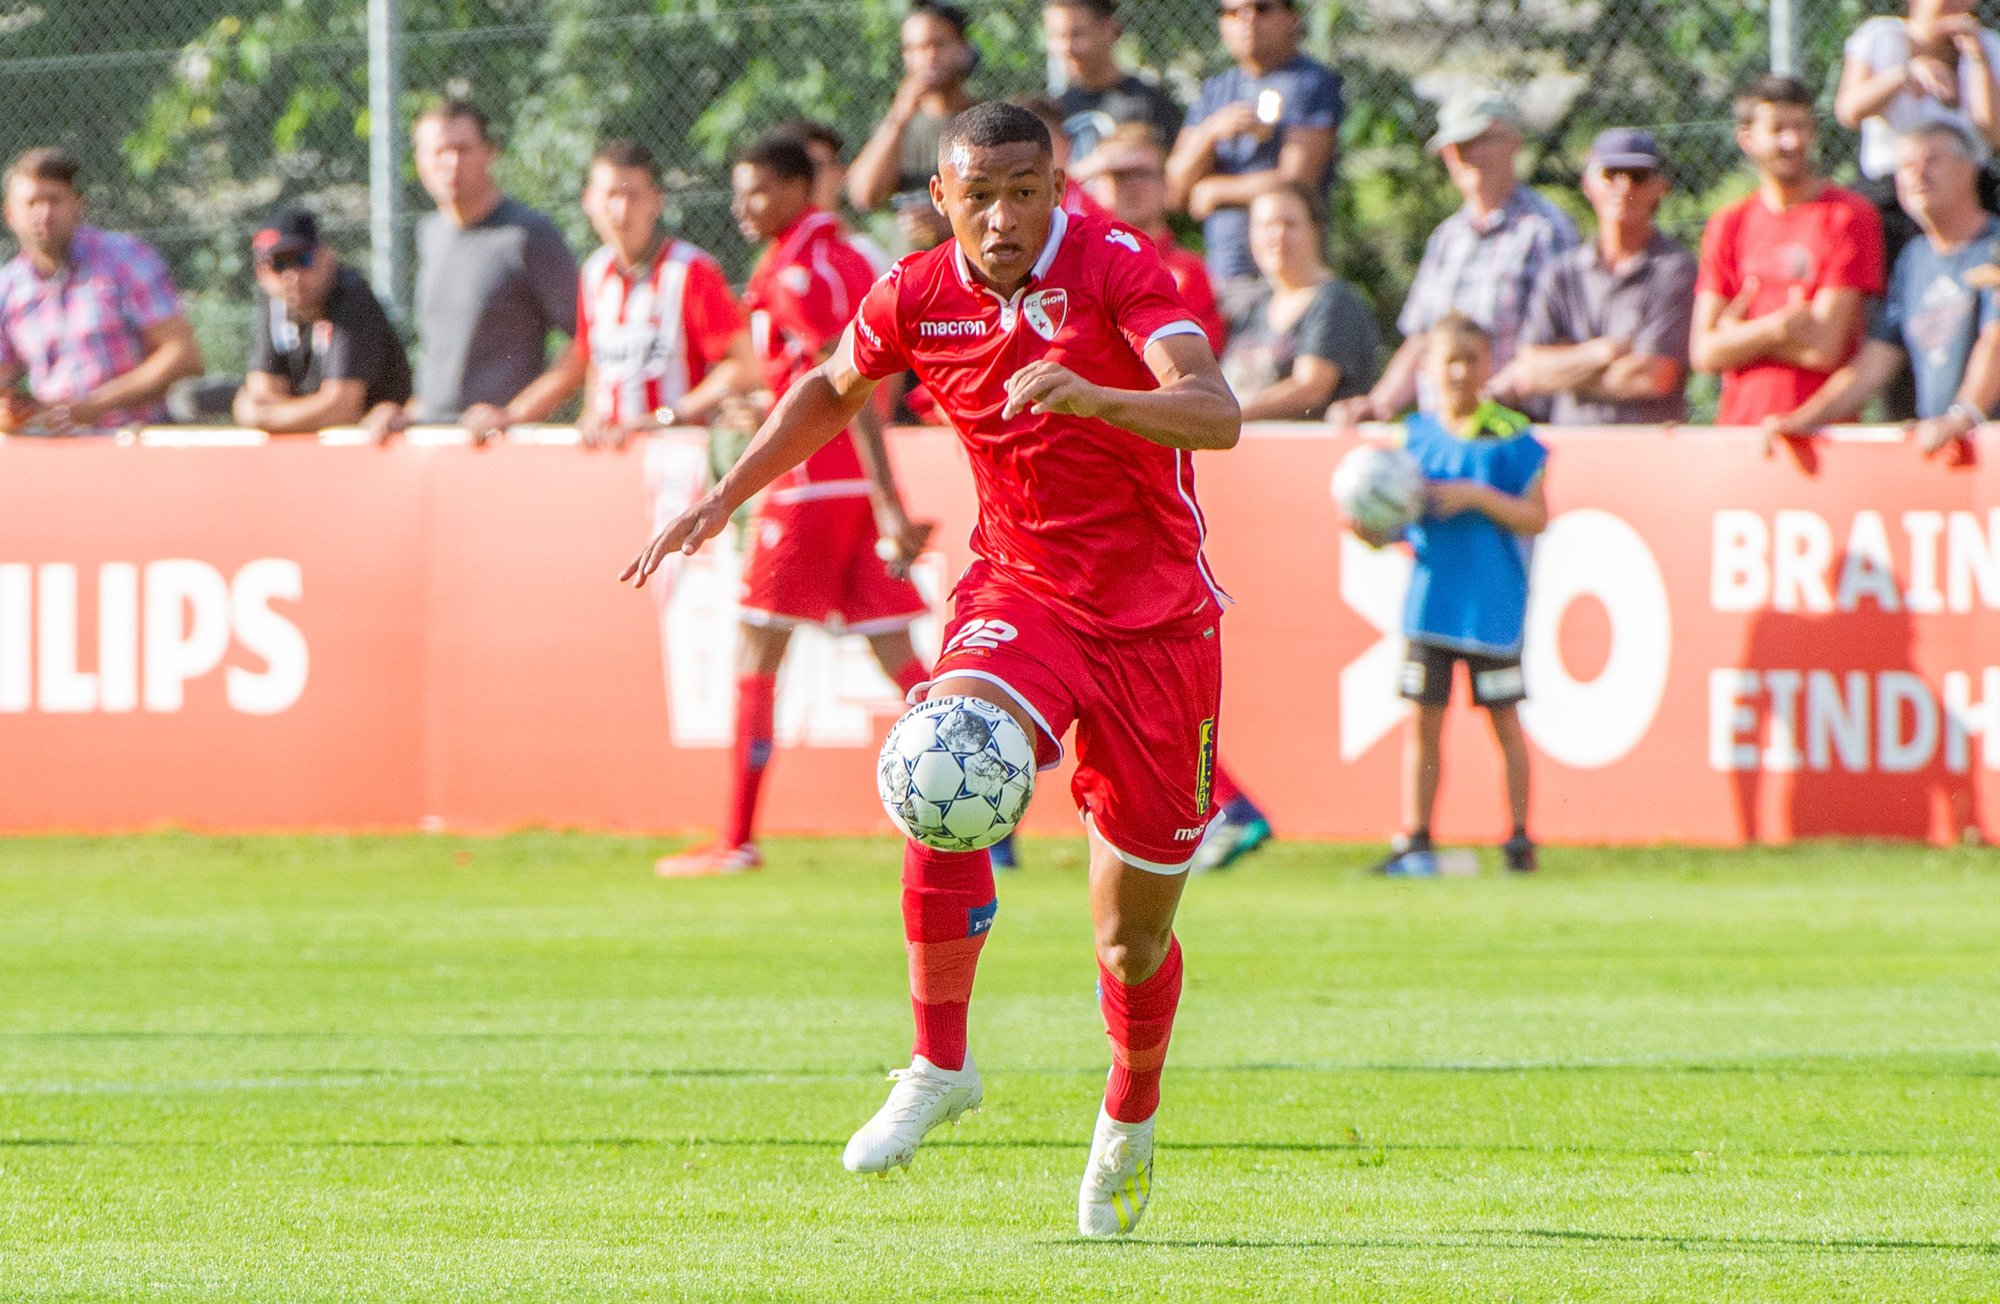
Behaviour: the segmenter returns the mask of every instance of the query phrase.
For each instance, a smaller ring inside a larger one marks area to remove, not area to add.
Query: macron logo
[[[937,321],[922,321],[918,324],[920,337],[939,338],[965,338],[981,336],[990,330],[987,322],[977,319],[952,319]]]

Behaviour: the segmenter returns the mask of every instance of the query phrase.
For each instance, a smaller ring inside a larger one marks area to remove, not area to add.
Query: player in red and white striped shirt
[[[584,263],[579,279],[577,334],[565,354],[502,410],[504,419],[470,433],[479,441],[511,425],[542,421],[582,388],[585,400],[579,426],[587,445],[621,446],[631,434],[666,426],[705,424],[728,399],[758,390],[762,377],[744,312],[731,293],[719,265],[706,252],[660,229],[664,200],[651,152],[630,142],[612,140],[592,155],[583,196],[584,210],[603,245]]]

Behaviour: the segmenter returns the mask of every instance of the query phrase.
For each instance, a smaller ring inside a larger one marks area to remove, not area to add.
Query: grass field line
[[[1714,1061],[1662,1055],[1508,1060],[1419,1061],[1264,1061],[1217,1065],[1173,1065],[1174,1076],[1223,1076],[1297,1073],[1316,1074],[1506,1075],[1511,1074],[1615,1073],[1804,1077],[1887,1076],[1914,1079],[2000,1079],[2000,1056],[1981,1048],[1926,1050],[1922,1058],[1965,1059],[1965,1063],[1909,1063],[1866,1052],[1798,1050],[1749,1055]],[[846,1069],[772,1069],[725,1066],[652,1067],[492,1068],[449,1070],[358,1067],[298,1069],[282,1074],[184,1079],[0,1081],[0,1095],[107,1095],[313,1090],[374,1087],[393,1082],[421,1086],[470,1086],[507,1082],[568,1081],[585,1085],[713,1080],[762,1083],[874,1080],[885,1075],[887,1064]],[[1006,1068],[1003,1077],[1058,1078],[1103,1075],[1102,1063]],[[309,1039],[335,1042],[389,1040],[364,1033],[348,1037],[320,1034]],[[59,1041],[65,1034],[46,1034]]]
[[[845,1137],[750,1136],[738,1137],[678,1134],[562,1137],[485,1137],[459,1136],[247,1140],[242,1138],[135,1139],[55,1136],[0,1137],[0,1151],[40,1149],[245,1151],[388,1150],[462,1149],[471,1150],[809,1150],[835,1155],[845,1143]],[[1755,1147],[1741,1144],[1722,1151],[1683,1146],[1639,1146],[1574,1143],[1462,1142],[1440,1143],[1357,1140],[1300,1141],[1279,1140],[1178,1141],[1163,1138],[1155,1144],[1161,1152],[1258,1155],[1507,1154],[1635,1159],[1687,1159],[1694,1156],[1738,1158],[1745,1161],[1898,1159],[1984,1153],[1975,1148]],[[1077,1151],[1077,1138],[1000,1136],[988,1139],[932,1138],[925,1150],[981,1152],[1020,1150]]]
[[[1105,1244],[1103,1250],[1114,1251],[1120,1246],[1253,1251],[1295,1250],[1466,1249],[1645,1249],[1732,1254],[1823,1253],[1883,1254],[1952,1252],[1986,1256],[2000,1254],[2000,1242],[1968,1242],[1920,1239],[1832,1237],[1828,1238],[1609,1233],[1577,1229],[1521,1228],[1486,1228],[1413,1237],[1367,1236],[1312,1238],[1190,1238],[1137,1236],[1130,1241]],[[1046,1245],[1074,1244],[1050,1239]]]

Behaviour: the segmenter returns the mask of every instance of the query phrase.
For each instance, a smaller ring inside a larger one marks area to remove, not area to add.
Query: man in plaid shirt
[[[1463,312],[1490,334],[1495,367],[1503,366],[1515,353],[1533,289],[1543,269],[1558,255],[1580,244],[1576,226],[1560,208],[1518,181],[1514,163],[1522,140],[1520,116],[1510,102],[1492,93],[1476,92],[1459,96],[1445,104],[1429,149],[1440,155],[1466,203],[1433,231],[1397,324],[1405,339],[1370,393],[1332,406],[1327,419],[1338,424],[1391,420],[1418,402],[1424,380],[1419,375],[1426,332],[1449,312]],[[1429,407],[1432,396],[1423,393],[1421,406]]]
[[[163,395],[176,380],[201,372],[200,354],[163,262],[154,250],[134,238],[83,225],[84,203],[76,187],[77,163],[62,150],[38,147],[18,157],[4,175],[4,215],[22,251],[0,269],[0,391],[14,391],[25,372],[32,406],[14,394],[4,424],[34,433],[67,434],[164,420]]]

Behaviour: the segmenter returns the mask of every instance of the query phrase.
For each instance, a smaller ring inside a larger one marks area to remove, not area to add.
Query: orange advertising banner
[[[540,445],[167,447],[15,440],[0,449],[0,830],[498,828],[532,825],[671,831],[712,827],[723,806],[730,759],[741,543],[736,533],[638,593],[614,579],[652,527],[701,488],[705,450],[679,434],[611,454]],[[1536,544],[1526,664],[1536,832],[1549,841],[1722,843],[1842,834],[1948,840],[1991,823],[2000,782],[2000,499],[1990,442],[1969,468],[1928,462],[1897,440],[1851,439],[1822,446],[1810,469],[1736,431],[1549,431],[1551,528]],[[1324,427],[1265,427],[1197,464],[1215,571],[1232,594],[1221,755],[1287,835],[1373,839],[1394,827],[1406,708],[1395,694],[1407,553],[1367,548],[1342,530],[1326,486],[1353,438]],[[779,682],[779,748],[763,803],[770,831],[888,831],[872,790],[875,747],[902,705],[858,639],[801,631]],[[963,565],[974,508],[963,458],[949,431],[898,431],[892,450],[914,514],[940,523],[918,582],[940,602]],[[1449,727],[1439,833],[1446,838],[1495,838],[1505,831],[1497,755],[1482,718],[1461,700]],[[1065,774],[1044,775],[1029,827],[1075,830]],[[936,652],[936,619],[918,627],[919,650]]]

